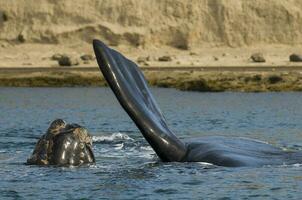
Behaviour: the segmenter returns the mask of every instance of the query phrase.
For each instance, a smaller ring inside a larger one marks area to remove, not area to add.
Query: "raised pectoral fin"
[[[182,159],[186,152],[185,146],[172,132],[168,127],[166,122],[162,114],[149,89],[143,74],[135,63],[126,58],[118,52],[109,48],[105,44],[98,40],[94,40],[93,45],[99,67],[108,83],[122,106],[138,127],[146,139],[156,152],[161,159],[167,161],[178,161]]]

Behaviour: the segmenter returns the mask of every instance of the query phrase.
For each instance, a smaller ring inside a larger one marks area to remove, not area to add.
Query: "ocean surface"
[[[199,163],[164,163],[160,161],[131,120],[118,103],[109,88],[0,88],[0,199],[154,199],[294,199],[302,199],[302,165],[267,166],[255,168],[244,167],[236,168],[221,167]],[[186,138],[217,135],[240,137],[246,137],[266,141],[282,148],[302,150],[302,93],[205,93],[183,92],[172,89],[160,89],[154,88],[152,90],[171,128],[179,138]],[[86,127],[93,136],[96,164],[82,167],[44,167],[23,165],[31,154],[37,140],[46,130],[50,122],[57,118],[62,118],[71,123],[77,123]]]

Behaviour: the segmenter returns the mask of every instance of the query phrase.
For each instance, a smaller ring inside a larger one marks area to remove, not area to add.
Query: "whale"
[[[267,165],[288,165],[302,163],[302,151],[285,150],[265,142],[247,138],[220,136],[210,136],[180,140],[169,127],[164,116],[154,98],[148,86],[146,79],[137,64],[127,58],[116,50],[110,48],[100,40],[93,39],[93,47],[99,68],[120,104],[138,128],[144,137],[153,149],[161,161],[166,162],[201,162],[208,163],[219,166],[232,167],[259,167]]]
[[[49,165],[64,166],[79,166],[84,164],[95,163],[95,159],[92,148],[92,138],[89,134],[86,128],[74,123],[68,124],[64,120],[60,119],[55,119],[50,125],[45,134],[40,137],[36,144],[32,154],[27,160],[26,164],[30,165],[51,166]]]

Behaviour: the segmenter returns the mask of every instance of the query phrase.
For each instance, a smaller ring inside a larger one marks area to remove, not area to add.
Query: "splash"
[[[126,134],[122,133],[114,133],[110,135],[95,136],[94,135],[92,139],[94,143],[95,142],[109,142],[116,141],[127,140],[134,141],[134,139],[130,137]]]

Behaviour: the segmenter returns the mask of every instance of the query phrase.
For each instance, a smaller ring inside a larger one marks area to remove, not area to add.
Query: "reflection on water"
[[[106,88],[0,88],[0,199],[37,199],[46,198],[75,199],[92,198],[115,199],[202,199],[240,199],[245,198],[268,199],[299,199],[302,195],[302,165],[253,168],[229,168],[206,165],[202,163],[163,163],[159,161],[154,153],[127,115],[121,108],[113,96],[110,90]],[[261,93],[257,94],[231,93],[200,93],[182,92],[171,89],[154,89],[153,91],[171,127],[180,138],[186,138],[209,135],[219,135],[247,137],[266,141],[285,148],[296,149],[302,149],[302,93]],[[26,159],[30,155],[37,138],[47,129],[49,123],[56,118],[60,118],[86,126],[93,136],[95,153],[97,164],[76,168],[40,167],[23,165]]]

